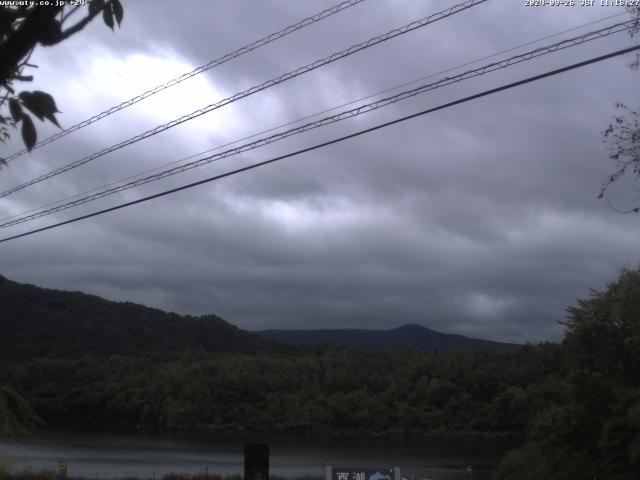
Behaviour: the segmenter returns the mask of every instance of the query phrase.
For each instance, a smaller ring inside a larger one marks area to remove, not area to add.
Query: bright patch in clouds
[[[478,317],[482,318],[499,320],[511,307],[515,306],[515,301],[511,299],[501,296],[490,295],[486,293],[478,292],[471,292],[462,298],[462,303],[473,317]]]
[[[303,232],[309,229],[322,228],[327,228],[338,225],[349,225],[356,221],[358,216],[353,209],[346,208],[335,203],[319,205],[313,205],[306,201],[288,201],[268,199],[245,201],[238,199],[234,206],[237,211],[248,215],[254,215],[259,212],[261,217],[287,231],[299,231]]]
[[[71,76],[50,82],[57,85],[65,85],[66,89],[51,90],[59,104],[65,107],[64,123],[80,121],[149,90],[196,68],[177,56],[161,52],[154,54],[136,52],[124,55],[98,49],[86,55],[87,61],[82,65],[82,76]],[[111,124],[117,118],[116,126],[124,129],[132,135],[141,132],[140,125],[154,126],[170,121],[225,98],[227,93],[219,91],[206,74],[200,74],[156,94],[102,121]],[[224,115],[212,113],[180,126],[181,132],[200,133],[202,129],[201,121],[206,121],[206,129],[220,131],[238,123],[233,111],[233,105],[223,107]],[[137,126],[132,131],[131,124]],[[98,123],[94,128],[100,128]]]

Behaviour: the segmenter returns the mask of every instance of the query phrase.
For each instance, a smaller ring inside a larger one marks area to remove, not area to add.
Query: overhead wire
[[[107,188],[167,167],[181,163],[201,155],[230,146],[255,137],[281,129],[338,109],[420,82],[436,76],[451,72],[467,66],[517,50],[534,44],[608,20],[628,14],[625,12],[611,15],[555,33],[479,58],[412,80],[359,98],[279,125],[205,150],[137,173],[90,189],[83,192],[77,193],[32,209],[1,218],[0,223],[21,216],[89,194],[98,190]]]
[[[309,147],[233,170],[151,195],[135,200],[43,227],[0,239],[0,244],[13,240],[104,214],[195,187],[279,161],[347,140],[421,116],[464,103],[552,76],[599,62],[634,51],[640,50],[640,44],[606,54],[533,76],[472,95],[393,120]]]
[[[445,77],[433,83],[425,84],[413,89],[401,92],[395,95],[377,100],[373,102],[284,131],[210,156],[114,187],[64,203],[0,223],[0,228],[5,228],[36,219],[149,183],[238,154],[314,129],[363,114],[438,88],[499,70],[555,52],[583,44],[587,42],[625,31],[634,26],[634,19],[615,24],[549,45],[541,47],[449,77]]]
[[[244,91],[199,109],[165,124],[161,125],[73,162],[4,191],[0,193],[1,198],[85,164],[107,154],[150,137],[226,105],[264,90],[363,50],[449,17],[490,0],[466,0],[466,1],[407,24],[340,51],[250,88]]]
[[[67,135],[96,122],[116,112],[129,107],[164,90],[229,61],[273,42],[295,32],[358,4],[365,0],[347,0],[313,15],[253,42],[221,56],[205,64],[142,93],[76,124],[44,139],[36,143],[31,151],[60,139]],[[4,161],[9,162],[30,151],[25,148],[8,156]]]

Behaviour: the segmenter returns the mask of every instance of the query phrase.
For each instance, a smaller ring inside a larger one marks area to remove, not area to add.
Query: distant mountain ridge
[[[0,275],[0,359],[63,358],[75,358],[87,355],[124,355],[221,352],[232,353],[255,353],[269,351],[280,351],[303,347],[329,346],[394,349],[408,348],[426,351],[509,347],[511,344],[441,333],[419,325],[411,324],[388,330],[346,329],[245,331],[214,315],[196,316],[184,316],[128,302],[115,302],[84,293],[55,290],[14,282]]]
[[[60,291],[14,282],[0,276],[0,359],[61,358],[73,358],[89,354],[98,355],[119,355],[162,354],[184,352],[214,352],[247,353],[286,349],[269,340],[240,329],[213,315],[199,316],[184,316],[128,302],[124,303],[109,301],[100,297],[79,292]]]
[[[505,343],[468,337],[460,335],[443,333],[415,324],[409,324],[388,330],[348,329],[294,330],[272,329],[252,332],[267,338],[288,345],[296,347],[311,347],[326,346],[372,348],[393,349],[414,349],[423,351],[446,350],[458,350],[476,348],[503,348],[516,346],[515,344]]]

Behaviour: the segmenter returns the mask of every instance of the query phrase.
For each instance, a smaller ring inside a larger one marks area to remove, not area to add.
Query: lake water
[[[322,477],[324,465],[353,466],[368,468],[400,466],[402,477],[408,479],[455,480],[486,479],[491,468],[511,446],[508,442],[492,440],[468,439],[437,440],[407,439],[299,437],[279,436],[245,438],[241,437],[167,433],[156,434],[138,432],[128,433],[104,433],[52,430],[46,430],[15,438],[0,438],[0,454],[8,463],[10,470],[16,472],[24,470],[57,470],[58,461],[67,461],[69,475],[106,479],[129,477],[155,479],[171,472],[182,473],[243,474],[243,443],[268,443],[270,447],[270,473],[288,477],[301,476]]]

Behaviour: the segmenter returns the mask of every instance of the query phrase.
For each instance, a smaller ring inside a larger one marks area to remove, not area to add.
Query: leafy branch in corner
[[[603,184],[597,198],[604,198],[609,202],[610,206],[620,213],[640,213],[640,205],[631,208],[626,210],[622,210],[612,205],[605,195],[607,189],[620,178],[629,172],[633,174],[637,183],[640,179],[640,115],[637,110],[632,109],[620,102],[616,102],[616,109],[623,110],[621,114],[614,116],[614,120],[603,133],[603,141],[609,145],[609,158],[616,163],[616,169]],[[630,6],[626,9],[635,21],[634,26],[629,30],[629,34],[632,38],[640,33],[640,6]],[[640,54],[637,54],[632,62],[627,65],[632,69],[637,71],[640,66]]]
[[[614,117],[614,123],[610,124],[603,134],[605,143],[608,143],[610,151],[609,158],[616,163],[616,169],[614,173],[609,176],[607,180],[603,185],[597,198],[603,198],[605,194],[605,190],[613,183],[629,171],[635,175],[637,181],[640,177],[640,116],[637,111],[631,109],[618,101],[616,107],[625,111],[627,115],[618,115]],[[640,212],[640,205],[622,213]]]
[[[116,22],[119,27],[125,14],[120,0],[91,0],[88,4],[84,16],[74,23],[70,23],[75,14],[80,11],[81,7],[28,5],[10,6],[0,6],[0,142],[5,143],[10,137],[10,129],[20,128],[22,139],[27,149],[31,152],[37,141],[37,133],[32,115],[42,121],[47,120],[61,128],[55,116],[59,111],[51,94],[37,90],[16,92],[13,82],[28,82],[33,80],[33,76],[22,74],[25,69],[38,67],[29,63],[30,56],[38,44],[47,47],[56,45],[79,32],[97,16],[101,14],[105,24],[114,31]],[[0,165],[7,163],[0,157]]]

